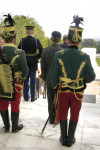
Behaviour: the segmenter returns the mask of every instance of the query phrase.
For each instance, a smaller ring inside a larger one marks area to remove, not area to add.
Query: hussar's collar
[[[4,46],[10,46],[14,47],[16,46],[12,43],[5,43]]]

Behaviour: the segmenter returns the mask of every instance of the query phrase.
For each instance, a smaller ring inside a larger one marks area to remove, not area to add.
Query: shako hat
[[[75,26],[70,26],[69,29],[68,35],[68,39],[70,42],[70,44],[78,44],[78,42],[82,41],[82,32],[84,29],[80,27],[79,28],[79,24],[83,24],[82,21],[83,23],[83,18],[78,16],[79,15],[73,17],[73,22],[70,24],[75,23]]]
[[[10,14],[7,15],[3,15],[7,17],[5,18],[4,21],[5,26],[3,26],[3,34],[4,38],[8,38],[7,39],[11,38],[15,38],[16,36],[16,27],[15,22],[11,16]]]
[[[25,26],[26,28],[26,30],[33,30],[34,27],[35,29],[35,26]]]

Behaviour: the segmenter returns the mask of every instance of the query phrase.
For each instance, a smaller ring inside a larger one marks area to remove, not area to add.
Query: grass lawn
[[[100,67],[100,58],[96,58],[96,61],[99,67]]]

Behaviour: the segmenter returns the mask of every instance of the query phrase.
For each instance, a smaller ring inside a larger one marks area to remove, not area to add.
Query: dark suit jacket
[[[41,56],[43,48],[39,40],[34,38],[35,37],[29,36],[26,37],[21,39],[20,43],[18,47],[19,48],[24,50],[26,54],[35,54],[37,49],[39,50],[39,54],[36,56],[26,56],[29,69],[32,69],[34,66],[35,71],[37,68],[37,62],[39,61],[37,61]]]
[[[60,44],[60,46],[64,48],[68,48],[67,42],[62,43],[64,44]]]
[[[41,60],[41,74],[44,81],[46,81],[46,85],[49,86],[51,86],[50,78],[49,77],[49,73],[53,60],[54,56],[56,52],[62,49],[62,47],[61,47],[57,44],[53,44],[49,47],[44,49],[42,53]]]

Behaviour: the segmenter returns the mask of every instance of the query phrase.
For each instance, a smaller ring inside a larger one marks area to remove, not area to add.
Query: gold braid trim
[[[20,55],[16,55],[12,60],[10,64],[8,65],[13,65],[14,61],[15,63],[16,58],[20,57],[18,56]]]
[[[81,64],[77,74],[77,78],[79,78],[82,70],[86,63],[86,62],[83,61]]]
[[[9,46],[16,47],[13,43],[5,43],[4,46]]]
[[[6,64],[2,64],[1,66],[0,64],[0,81],[3,89],[5,93],[12,93],[13,91],[12,82],[11,84],[12,80],[12,74],[10,66]]]
[[[23,88],[23,85],[19,84],[16,83],[15,86],[22,88]]]
[[[19,84],[15,84],[15,90],[17,93],[21,93],[22,96],[22,92],[23,86]],[[21,89],[22,90],[17,90],[17,87],[20,87]]]
[[[85,66],[86,62],[83,61],[81,64],[79,69],[78,70],[77,75],[77,79],[81,78],[80,77],[80,75],[84,66]],[[76,83],[79,85],[79,82]]]
[[[80,86],[78,84],[79,81],[83,82],[83,78],[77,78],[74,80],[69,79],[71,78],[67,78],[59,77],[59,80],[64,82],[62,85],[62,87],[69,87],[74,89],[78,89],[84,87],[84,85]],[[68,83],[70,83],[73,82],[73,86],[69,86]],[[76,88],[75,84],[75,82],[78,86]]]
[[[11,94],[10,92],[11,96],[2,95],[2,93],[0,96],[6,98],[12,98],[12,96],[13,98],[12,93]]]
[[[17,78],[22,77],[22,75],[21,71],[16,72],[14,73],[14,77]]]
[[[74,89],[74,93],[77,100],[82,100],[82,98],[79,98],[76,93]]]
[[[26,53],[26,56],[36,56],[36,52],[35,54]]]
[[[55,89],[59,86],[59,82],[57,85],[52,88]]]
[[[67,90],[63,91],[59,90],[59,93],[74,93],[69,90]],[[76,92],[76,94],[84,95],[83,94],[83,92]]]
[[[69,29],[75,31],[73,36],[72,39],[74,42],[78,42],[79,40],[82,41],[82,36],[79,36],[78,32],[81,32],[85,29],[79,29],[70,27]]]
[[[83,92],[75,92],[74,90],[74,93],[75,96],[77,100],[82,100],[82,98],[78,98],[77,94],[82,95],[83,97]],[[58,93],[73,93],[73,92],[69,91],[71,90],[62,91],[60,89]]]
[[[3,27],[3,31],[15,31],[16,27],[15,26],[12,26],[8,27]]]
[[[63,49],[58,52],[63,55],[64,53],[64,49]]]
[[[15,48],[14,54],[19,54],[21,50],[17,48]]]
[[[64,75],[64,77],[59,77],[60,82],[61,81],[65,81],[64,82],[62,85],[62,87],[66,87],[73,88],[75,96],[78,100],[82,100],[81,99],[77,97],[75,90],[76,89],[78,89],[84,87],[84,83],[82,86],[79,86],[79,81],[83,82],[83,78],[80,78],[80,75],[82,70],[86,63],[87,62],[82,62],[79,69],[77,73],[77,78],[74,80],[69,79],[71,78],[67,78],[67,73],[65,71],[64,64],[62,60],[60,59],[58,59],[58,60],[62,67],[62,71]],[[73,86],[69,86],[68,83],[70,83],[73,82]],[[76,82],[77,86],[76,88],[75,84]]]
[[[65,79],[66,77],[67,79],[67,73],[66,73],[63,61],[60,59],[58,59],[59,64],[62,66],[62,71]]]
[[[10,38],[8,37],[12,36],[16,35],[16,30],[15,26],[10,26],[12,27],[3,27],[3,32],[4,38]],[[11,32],[12,32],[12,33],[11,34]]]
[[[84,29],[72,28],[71,26],[69,29],[74,31],[77,32],[82,32]]]
[[[19,84],[16,83],[15,86],[15,91],[20,94],[19,101],[20,102],[21,101],[21,97],[23,92],[23,85]],[[17,90],[17,86],[18,87],[22,88],[19,90]],[[20,112],[20,104],[18,109],[19,109]]]

